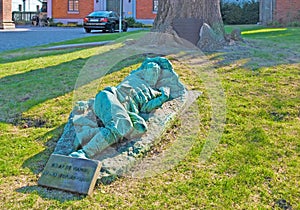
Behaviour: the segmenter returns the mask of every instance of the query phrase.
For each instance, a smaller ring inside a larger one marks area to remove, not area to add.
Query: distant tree
[[[240,5],[236,3],[230,3],[224,2],[226,3],[222,3],[221,10],[221,12],[224,23],[229,24],[241,24],[242,22],[243,15],[243,11]]]
[[[255,23],[259,22],[259,2],[252,0],[251,2],[247,2],[243,4],[243,23],[246,24],[257,24]]]
[[[247,1],[228,1],[222,0],[221,3],[221,12],[223,20],[225,24],[254,24],[258,22],[259,20],[259,4],[260,3],[255,0]]]

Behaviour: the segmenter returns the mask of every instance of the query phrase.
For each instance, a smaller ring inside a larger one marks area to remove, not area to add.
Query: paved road
[[[88,34],[84,32],[83,28],[74,28],[52,27],[36,27],[28,26],[26,27],[17,27],[16,29],[8,30],[0,30],[0,52],[22,48],[26,48],[36,46],[57,42],[84,37],[95,36],[103,34],[98,31],[93,32]]]

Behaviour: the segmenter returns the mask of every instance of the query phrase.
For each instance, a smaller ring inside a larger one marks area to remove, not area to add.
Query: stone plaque
[[[77,193],[90,195],[92,192],[95,185],[100,172],[101,167],[101,163],[95,160],[75,158],[67,156],[62,155],[52,154],[49,159],[43,171],[41,176],[38,181],[38,185],[64,190]]]

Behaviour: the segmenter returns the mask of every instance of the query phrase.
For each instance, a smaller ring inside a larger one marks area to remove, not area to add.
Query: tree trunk
[[[175,34],[182,38],[186,39],[196,45],[197,45],[200,39],[199,32],[204,23],[210,26],[212,30],[218,37],[219,40],[221,36],[224,41],[225,34],[220,9],[220,0],[159,0],[158,11],[156,18],[154,22],[153,31],[158,32]]]

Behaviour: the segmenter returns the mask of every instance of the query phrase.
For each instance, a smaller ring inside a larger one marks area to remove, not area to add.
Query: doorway
[[[119,15],[120,7],[120,1],[122,0],[106,0],[106,8],[109,12],[110,10],[118,13]]]

